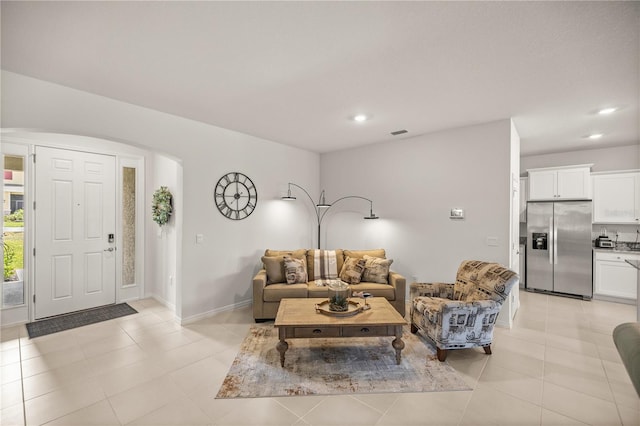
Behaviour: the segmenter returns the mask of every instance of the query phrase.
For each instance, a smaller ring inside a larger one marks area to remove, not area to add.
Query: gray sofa
[[[256,322],[274,319],[276,315],[280,302],[284,298],[328,298],[328,287],[324,285],[318,285],[314,277],[319,275],[317,270],[319,250],[310,249],[288,250],[273,250],[267,249],[262,259],[263,267],[253,279],[253,315]],[[356,264],[361,265],[375,263],[390,264],[393,260],[388,260],[384,249],[368,250],[348,250],[336,249],[335,254],[338,278],[344,277],[349,284],[351,292],[369,292],[375,297],[385,297],[401,315],[405,316],[405,299],[406,279],[396,272],[389,270],[385,276],[384,271],[376,275],[365,270],[362,277],[376,282],[364,281],[356,282],[352,275],[345,275],[349,266]],[[286,272],[284,262],[285,257],[290,263],[293,259],[306,266],[307,282],[286,283]]]

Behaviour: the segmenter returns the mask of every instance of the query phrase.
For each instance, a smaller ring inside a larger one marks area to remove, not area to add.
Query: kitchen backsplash
[[[594,224],[592,228],[592,239],[594,239],[601,235],[602,230],[606,230],[606,234],[612,241],[616,242],[616,231],[618,234],[618,241],[621,242],[623,241],[628,242],[640,241],[640,235],[636,234],[639,229],[640,231],[640,225],[626,224],[610,224],[606,225],[598,224]]]

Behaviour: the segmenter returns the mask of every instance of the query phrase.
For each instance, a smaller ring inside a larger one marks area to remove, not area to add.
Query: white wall
[[[97,137],[135,145],[176,158],[182,167],[182,188],[176,188],[175,197],[181,197],[182,207],[171,220],[182,220],[182,228],[176,236],[176,314],[184,321],[251,301],[250,282],[259,265],[259,259],[265,248],[312,247],[314,240],[307,212],[299,206],[288,207],[279,198],[286,190],[286,182],[295,182],[315,193],[318,189],[319,173],[319,155],[314,153],[110,99],[9,72],[2,71],[2,126],[6,128],[42,129],[53,132]],[[243,172],[253,179],[258,191],[258,206],[251,216],[241,221],[229,221],[217,211],[213,199],[213,189],[220,176],[231,171]],[[147,264],[146,270],[166,272],[155,264]],[[204,242],[196,245],[195,236],[199,233],[204,235]],[[157,289],[156,284],[151,285],[147,274],[145,287]],[[147,235],[147,241],[158,237]],[[146,216],[150,222],[150,206]]]
[[[521,161],[520,168],[522,176],[526,176],[526,169],[562,166],[580,164],[588,164],[593,163],[592,172],[639,169],[640,167],[640,142],[633,145],[618,147],[585,150],[548,154],[525,156],[521,157]]]
[[[452,282],[461,261],[465,259],[493,260],[508,266],[509,260],[510,210],[510,164],[511,124],[509,119],[490,123],[445,131],[402,140],[321,155],[321,186],[326,189],[328,201],[347,195],[360,195],[374,200],[374,212],[382,218],[375,220],[362,220],[363,215],[368,212],[368,203],[361,200],[348,200],[335,206],[323,222],[324,246],[328,248],[385,248],[389,258],[395,259],[392,268],[406,276],[407,280]],[[448,217],[452,207],[464,208],[466,216],[464,220],[453,220]],[[487,246],[487,237],[497,237],[498,247]]]
[[[176,309],[176,297],[177,293],[176,284],[178,268],[178,252],[176,248],[181,246],[182,213],[182,166],[177,162],[160,154],[156,154],[151,157],[150,177],[145,199],[145,215],[150,218],[153,192],[162,186],[166,186],[173,195],[172,205],[174,213],[168,223],[161,227],[151,220],[146,221],[146,248],[145,253],[147,257],[146,264],[153,265],[152,269],[145,272],[149,275],[147,280],[149,284],[145,289],[146,295],[155,297],[163,302],[166,306]]]

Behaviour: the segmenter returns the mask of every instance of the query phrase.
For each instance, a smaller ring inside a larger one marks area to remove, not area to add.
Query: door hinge
[[[36,208],[36,203],[34,200],[33,205],[33,210],[37,209]]]
[[[33,248],[33,256],[37,255],[36,254],[36,250],[37,249]]]
[[[36,301],[36,296],[34,293],[33,298],[33,302],[35,305]]]
[[[36,154],[33,154],[33,158],[32,156],[33,160],[33,163],[36,163]]]

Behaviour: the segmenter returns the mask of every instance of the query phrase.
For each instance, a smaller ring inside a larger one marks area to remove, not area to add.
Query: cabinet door
[[[595,288],[593,293],[609,296],[632,299],[636,299],[637,295],[637,271],[633,267],[622,260],[596,260]]]
[[[556,199],[556,187],[557,171],[553,170],[554,171],[543,171],[529,172],[529,200],[550,200]]]
[[[582,168],[559,170],[557,172],[557,198],[566,199],[591,199],[590,181],[591,182],[589,170]]]
[[[640,177],[640,173],[622,173],[618,174],[597,175],[593,177],[593,221],[596,223],[637,223],[640,215],[639,209],[640,197],[638,194]]]

